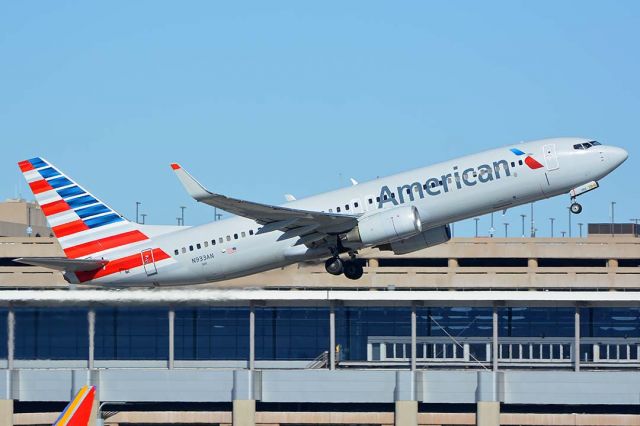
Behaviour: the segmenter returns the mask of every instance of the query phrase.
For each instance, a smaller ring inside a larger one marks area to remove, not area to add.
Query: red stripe
[[[544,166],[532,157],[530,156],[529,156],[525,158],[525,163],[532,169],[536,169],[541,168]]]
[[[136,253],[131,255],[110,261],[102,268],[92,271],[83,272],[85,271],[76,272],[76,276],[80,282],[85,282],[114,274],[123,272],[143,265],[141,253]],[[158,248],[153,249],[153,255],[155,262],[170,258],[169,254]]]
[[[35,169],[31,163],[29,161],[25,160],[24,161],[20,161],[18,164],[19,167],[22,172],[26,172]]]
[[[53,189],[46,180],[42,179],[43,180],[40,180],[29,183],[29,185],[31,189],[34,194],[37,194],[48,191]]]
[[[77,258],[101,251],[148,239],[148,237],[139,231],[135,230],[84,243],[64,249],[65,254],[70,258]]]
[[[71,209],[69,205],[63,200],[59,200],[49,203],[45,204],[41,206],[43,212],[46,216],[50,216],[62,212],[67,211]]]
[[[89,229],[89,227],[81,220],[77,220],[54,227],[52,229],[56,237],[59,238]]]

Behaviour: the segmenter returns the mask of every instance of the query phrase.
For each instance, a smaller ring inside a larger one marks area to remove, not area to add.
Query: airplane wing
[[[269,225],[268,229],[290,230],[302,227],[313,226],[316,233],[327,234],[334,234],[347,232],[357,225],[358,215],[350,215],[329,213],[296,209],[241,200],[214,193],[208,190],[179,165],[174,162],[171,167],[186,190],[195,200],[221,209],[233,214],[251,219],[263,225]]]
[[[75,272],[80,271],[92,271],[101,268],[109,262],[105,260],[89,259],[72,259],[64,257],[29,257],[27,258],[20,258],[12,259],[16,262],[28,265],[36,266],[40,266],[55,270]]]

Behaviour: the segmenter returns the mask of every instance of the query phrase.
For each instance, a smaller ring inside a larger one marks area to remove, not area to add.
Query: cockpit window
[[[597,146],[602,144],[596,141],[587,142],[587,143],[577,144],[573,145],[573,148],[577,150],[589,149],[590,148],[593,146]]]

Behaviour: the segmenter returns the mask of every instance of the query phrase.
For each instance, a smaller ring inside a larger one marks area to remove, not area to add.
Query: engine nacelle
[[[451,234],[449,225],[443,226],[431,229],[409,238],[392,242],[379,247],[382,250],[392,251],[396,255],[400,255],[405,254],[444,243],[451,239]]]
[[[355,243],[361,243],[366,246],[382,244],[410,237],[422,232],[422,226],[419,214],[417,210],[414,206],[399,206],[369,215],[360,218],[357,226],[346,234],[345,241]]]

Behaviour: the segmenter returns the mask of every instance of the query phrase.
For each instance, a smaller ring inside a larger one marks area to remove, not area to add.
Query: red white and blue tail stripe
[[[129,273],[132,269],[143,266],[146,261],[141,250],[152,248],[152,261],[156,262],[171,258],[159,248],[150,247],[152,242],[138,224],[130,222],[43,158],[36,157],[17,163],[22,172],[45,216],[54,234],[68,258],[75,259],[84,259],[89,258],[110,260],[106,266],[95,271],[75,273],[78,281],[83,282],[113,275],[123,271]]]

